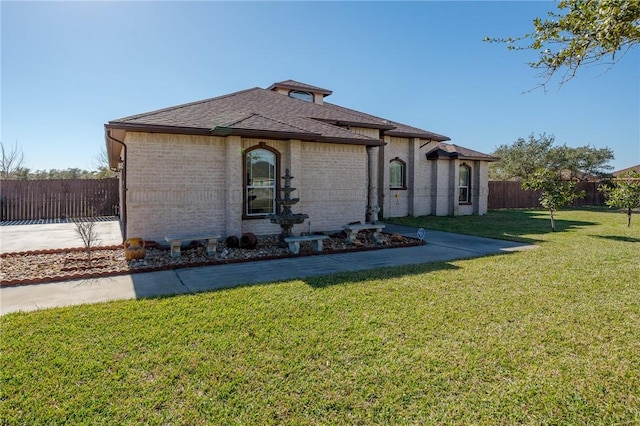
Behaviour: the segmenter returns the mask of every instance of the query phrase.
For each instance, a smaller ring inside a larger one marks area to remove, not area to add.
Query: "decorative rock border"
[[[212,259],[207,261],[189,262],[146,267],[138,267],[99,272],[72,273],[21,279],[13,279],[0,281],[0,287],[6,287],[49,283],[75,280],[99,278],[132,274],[197,267],[250,262],[288,258],[346,253],[409,247],[423,245],[427,243],[411,237],[403,237],[408,241],[404,243],[398,243],[387,245],[363,246],[359,247],[353,246],[343,249],[325,250],[321,252],[307,251],[296,254],[268,255],[256,257],[235,259]],[[73,248],[36,250],[0,254],[0,258],[11,256],[27,256],[31,255],[85,252],[87,248],[81,247]],[[94,247],[92,251],[107,250],[124,250],[121,245]]]

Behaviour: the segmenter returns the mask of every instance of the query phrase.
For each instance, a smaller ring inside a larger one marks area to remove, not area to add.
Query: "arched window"
[[[245,187],[244,210],[245,217],[263,217],[264,215],[276,213],[276,202],[278,163],[279,156],[278,152],[264,144],[260,144],[259,146],[246,150],[244,154],[245,159],[244,164]]]
[[[314,98],[313,94],[309,92],[303,91],[293,90],[289,92],[289,97],[309,102],[313,102]]]
[[[463,204],[467,204],[471,203],[471,167],[465,164],[462,164],[459,169],[459,203]]]
[[[397,157],[390,161],[389,168],[389,180],[391,189],[406,189],[406,163]]]

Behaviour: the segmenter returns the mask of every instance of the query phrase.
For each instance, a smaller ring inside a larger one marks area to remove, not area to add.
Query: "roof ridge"
[[[271,121],[290,127],[295,128],[301,131],[309,133],[309,131],[293,124],[271,117],[258,113],[252,112],[250,114],[237,120],[233,122],[215,127],[231,127],[244,121],[252,117],[257,116],[267,120]]]
[[[359,139],[380,140],[377,138],[372,138],[366,135],[358,133],[353,131],[327,122],[322,120],[311,117],[303,116],[299,118],[306,120],[310,120],[322,126],[327,126],[337,130],[339,132],[345,132],[349,134],[354,135]]]
[[[243,116],[237,120],[222,124],[222,125],[215,127],[230,127],[250,118],[255,115],[260,115],[252,112],[247,115]]]
[[[288,123],[275,118],[266,116],[261,114],[256,113],[256,115],[269,120],[274,121],[280,124],[287,125],[285,126],[293,127],[305,132],[309,132],[309,131],[293,124]],[[306,117],[301,117],[304,118]]]
[[[176,110],[196,105],[227,98],[245,93],[256,90],[265,90],[258,87],[254,87],[249,89],[246,89],[228,94],[223,95],[187,103],[143,113],[125,117],[118,119],[110,121],[111,122],[119,122],[132,120],[137,119],[144,117],[148,117],[169,111]]]
[[[437,133],[417,127],[392,120],[380,117],[367,113],[360,111],[355,110],[338,105],[327,102],[324,103],[336,108],[349,111],[354,113],[357,115],[365,116],[370,118],[379,120],[386,124],[393,125],[397,128],[389,131],[394,132],[403,133],[401,129],[398,129],[397,126],[401,126],[407,128],[412,129],[437,137],[442,138],[446,140],[451,140],[448,136]]]

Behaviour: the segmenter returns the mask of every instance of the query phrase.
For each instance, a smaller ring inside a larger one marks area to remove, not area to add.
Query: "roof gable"
[[[431,160],[440,159],[458,159],[465,160],[498,161],[499,158],[466,148],[453,144],[439,142],[435,147],[426,153],[426,157]]]
[[[293,90],[309,91],[312,92],[319,93],[325,96],[328,96],[332,94],[332,90],[325,89],[315,86],[293,80],[286,80],[281,82],[275,83],[266,89],[268,90],[272,90],[277,88],[281,88]]]

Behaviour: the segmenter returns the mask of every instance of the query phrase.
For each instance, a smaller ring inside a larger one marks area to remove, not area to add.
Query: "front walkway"
[[[171,270],[112,277],[13,287],[0,288],[0,315],[13,312],[124,299],[130,299],[200,292],[243,285],[306,278],[343,272],[352,272],[383,267],[398,266],[476,257],[528,249],[536,246],[506,241],[426,230],[427,244],[422,246],[337,254],[311,256]],[[387,224],[385,231],[415,237],[418,229]]]

